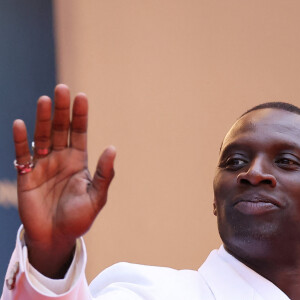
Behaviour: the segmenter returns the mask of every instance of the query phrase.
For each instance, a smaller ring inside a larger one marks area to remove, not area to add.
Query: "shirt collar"
[[[261,295],[263,299],[270,300],[290,300],[290,298],[284,293],[275,285],[273,283],[257,273],[255,271],[248,267],[226,251],[223,245],[219,248],[218,253],[219,257],[230,265],[239,275],[241,277],[260,295]]]

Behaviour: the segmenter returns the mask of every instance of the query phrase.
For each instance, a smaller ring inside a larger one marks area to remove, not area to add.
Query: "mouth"
[[[273,212],[282,208],[283,206],[277,199],[267,196],[259,194],[250,194],[248,195],[243,195],[236,198],[233,205],[235,209],[236,209],[240,212],[247,215],[258,215]]]

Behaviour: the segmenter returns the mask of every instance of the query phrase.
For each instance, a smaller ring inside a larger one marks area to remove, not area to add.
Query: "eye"
[[[227,162],[227,165],[238,166],[244,164],[245,162],[244,160],[237,158],[231,158],[233,159],[229,159]]]
[[[279,167],[283,169],[290,170],[294,170],[299,169],[300,165],[300,162],[298,158],[293,155],[289,154],[286,156],[284,156],[279,158],[275,160],[275,162],[278,166]]]
[[[222,162],[221,161],[220,167],[230,170],[237,170],[245,166],[248,162],[246,159],[239,156],[232,156],[226,159]]]
[[[282,158],[284,159],[280,159],[276,161],[277,163],[282,164],[288,165],[292,165],[295,163],[293,161],[286,158]]]

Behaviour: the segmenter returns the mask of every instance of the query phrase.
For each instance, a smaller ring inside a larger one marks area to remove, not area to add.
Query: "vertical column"
[[[30,140],[33,135],[35,115],[35,104],[38,97],[42,94],[52,95],[55,82],[55,63],[53,29],[52,0],[29,0],[25,1],[9,0],[2,0],[0,4],[0,38],[1,42],[0,53],[0,156],[0,245],[1,252],[0,259],[0,282],[3,282],[4,277],[9,258],[14,247],[16,232],[20,222],[16,206],[17,200],[15,183],[16,179],[16,173],[13,167],[14,153],[12,134],[12,123],[14,119],[21,118],[27,123]]]

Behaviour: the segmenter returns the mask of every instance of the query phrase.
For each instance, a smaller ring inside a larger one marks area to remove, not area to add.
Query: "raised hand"
[[[87,168],[87,123],[88,103],[85,94],[77,94],[73,104],[72,118],[70,122],[70,95],[68,87],[61,84],[55,88],[55,106],[53,119],[51,121],[51,101],[49,97],[43,96],[39,98],[37,105],[36,125],[34,139],[35,144],[33,160],[34,167],[30,168],[31,156],[28,144],[26,128],[24,122],[20,120],[16,120],[13,125],[13,130],[16,155],[16,164],[18,169],[18,199],[20,216],[25,229],[25,240],[28,247],[30,261],[33,266],[46,276],[54,278],[62,277],[71,261],[76,239],[82,235],[89,229],[99,212],[105,204],[109,185],[114,175],[113,164],[116,153],[114,147],[110,146],[101,154],[94,177],[91,177]]]

